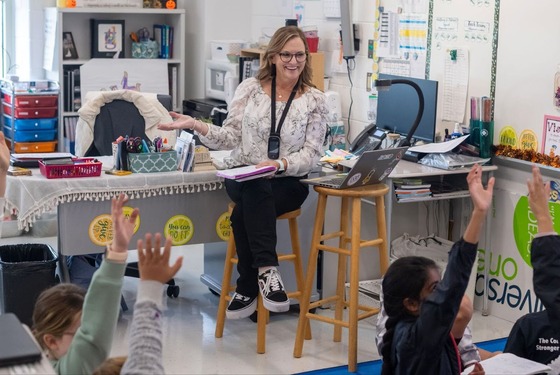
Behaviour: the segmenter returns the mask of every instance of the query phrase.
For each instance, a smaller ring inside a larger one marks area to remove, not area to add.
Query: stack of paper
[[[533,374],[548,373],[551,369],[549,366],[527,359],[519,357],[511,353],[502,353],[486,360],[480,362],[485,371],[486,375],[503,375],[507,374],[528,375]],[[471,373],[474,367],[475,366],[471,366],[461,373],[462,375],[466,375]]]

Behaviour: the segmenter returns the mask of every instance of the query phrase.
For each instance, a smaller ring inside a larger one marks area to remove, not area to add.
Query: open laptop
[[[36,362],[42,360],[42,353],[38,345],[31,334],[22,325],[14,313],[5,313],[0,316],[0,346],[0,367],[10,366],[19,364]]]
[[[408,147],[401,147],[399,148],[390,148],[372,151],[366,151],[358,158],[354,165],[348,173],[332,175],[309,179],[304,179],[300,181],[312,185],[318,185],[336,189],[354,188],[357,187],[377,184],[384,180],[392,171],[396,165],[401,159]]]

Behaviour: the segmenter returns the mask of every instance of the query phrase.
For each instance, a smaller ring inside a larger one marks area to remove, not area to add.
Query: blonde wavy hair
[[[282,51],[287,42],[294,38],[298,38],[302,40],[304,44],[307,57],[304,68],[300,76],[300,90],[307,86],[310,87],[316,87],[312,82],[312,75],[311,64],[309,56],[309,50],[307,42],[302,30],[295,26],[286,26],[278,29],[272,37],[264,54],[260,68],[257,77],[260,81],[267,81],[272,80],[272,72],[275,68],[272,62],[273,57]]]

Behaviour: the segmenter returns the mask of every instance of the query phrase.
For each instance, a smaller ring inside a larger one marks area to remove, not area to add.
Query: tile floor
[[[264,374],[289,374],[343,365],[347,364],[347,336],[343,330],[343,340],[340,344],[332,342],[332,325],[312,321],[313,339],[305,342],[302,357],[297,359],[292,356],[298,314],[294,312],[272,316],[267,329],[266,354],[256,354],[256,324],[248,319],[226,322],[223,338],[218,339],[214,338],[215,319],[218,302],[218,297],[211,293],[208,288],[199,281],[203,268],[203,247],[194,245],[173,248],[173,256],[185,256],[183,267],[175,279],[181,289],[179,298],[173,299],[165,298],[167,305],[164,333],[164,363],[167,374]],[[132,319],[132,308],[135,298],[137,279],[125,278],[123,294],[131,310],[122,314],[114,341],[112,355],[124,355],[127,351],[127,331]],[[511,323],[495,317],[483,317],[477,311],[472,323],[475,340],[482,341],[507,336],[511,327]],[[374,344],[375,328],[368,320],[360,322],[359,330],[358,362],[374,360],[379,358]],[[51,244],[56,247],[56,238],[19,237],[14,239],[3,239],[2,243],[38,242]],[[331,310],[320,310],[325,314],[332,314]],[[137,255],[131,252],[131,259]]]

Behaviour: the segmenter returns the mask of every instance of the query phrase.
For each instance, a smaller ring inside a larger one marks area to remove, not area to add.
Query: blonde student
[[[123,207],[129,199],[122,193],[118,198],[112,198],[113,241],[108,247],[102,264],[94,275],[87,293],[81,288],[73,284],[63,283],[46,290],[38,297],[33,314],[33,329],[35,337],[47,354],[58,374],[91,374],[108,356],[110,352],[119,312],[122,286],[129,244],[139,211],[135,208],[128,219],[123,215]]]

